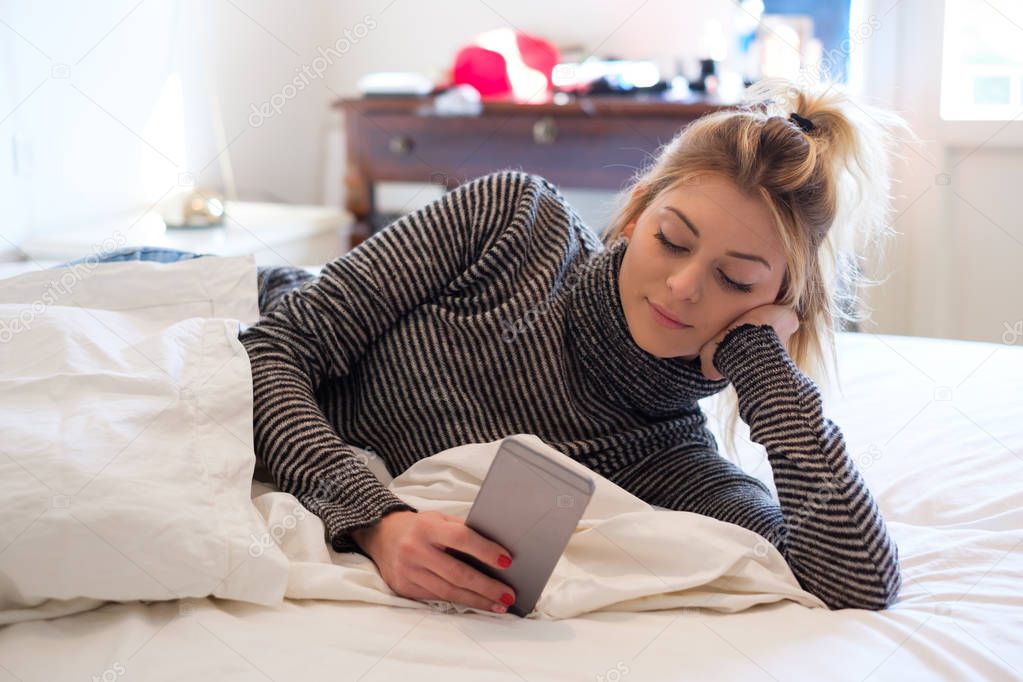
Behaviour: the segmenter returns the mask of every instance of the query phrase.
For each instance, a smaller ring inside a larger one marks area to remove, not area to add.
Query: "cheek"
[[[635,256],[636,269],[640,273],[635,279],[641,280],[656,291],[666,292],[668,280],[678,271],[679,261],[676,256],[667,252],[660,244],[655,242],[646,245],[644,249],[637,249]]]
[[[739,315],[741,311],[740,307],[735,306],[734,302],[723,301],[719,301],[718,305],[709,306],[707,310],[708,323],[708,327],[714,329],[720,329],[725,324]]]
[[[727,325],[758,305],[753,301],[751,296],[745,297],[720,293],[706,309],[707,326],[705,331],[716,333],[723,329]]]
[[[635,255],[641,262],[649,263],[654,260],[658,261],[663,259],[664,254],[663,249],[654,239],[646,238],[635,244],[630,244],[630,249],[635,248]]]
[[[634,294],[648,290],[659,282],[663,284],[669,275],[671,264],[663,258],[663,254],[658,249],[636,243],[630,243],[622,263],[622,280],[628,282]]]

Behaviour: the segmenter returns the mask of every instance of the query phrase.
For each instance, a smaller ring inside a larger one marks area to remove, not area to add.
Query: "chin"
[[[663,359],[676,358],[691,359],[699,356],[699,353],[691,349],[683,348],[665,348],[662,343],[643,343],[636,339],[638,345],[644,350],[652,355]]]

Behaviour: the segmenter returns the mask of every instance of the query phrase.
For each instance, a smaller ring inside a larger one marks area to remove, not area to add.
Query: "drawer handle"
[[[389,141],[389,148],[392,153],[399,155],[406,155],[412,152],[413,145],[413,140],[407,136],[401,135],[392,137]]]
[[[551,144],[555,141],[557,134],[557,128],[554,118],[550,116],[545,116],[534,123],[533,130],[533,139],[536,144]]]

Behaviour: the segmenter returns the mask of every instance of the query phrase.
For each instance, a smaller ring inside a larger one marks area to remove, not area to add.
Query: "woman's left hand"
[[[700,352],[702,373],[710,380],[718,380],[723,378],[716,368],[713,363],[713,355],[720,343],[731,329],[749,323],[756,325],[769,324],[774,328],[783,346],[788,350],[788,342],[799,326],[798,316],[792,307],[774,304],[766,304],[752,309],[748,311],[728,324],[722,331],[704,345]]]

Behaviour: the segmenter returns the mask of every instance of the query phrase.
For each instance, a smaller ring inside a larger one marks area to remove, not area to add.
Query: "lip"
[[[656,321],[663,326],[675,329],[682,329],[689,328],[693,325],[690,325],[680,322],[669,316],[658,306],[648,299],[646,300],[650,306],[653,318]]]

